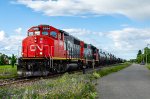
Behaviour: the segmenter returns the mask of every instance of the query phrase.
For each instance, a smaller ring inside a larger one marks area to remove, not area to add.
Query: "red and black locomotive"
[[[30,28],[28,31],[27,37],[22,41],[22,58],[21,56],[18,60],[17,70],[18,68],[18,74],[22,76],[36,76],[47,75],[51,73],[59,73],[74,69],[82,69],[83,67],[84,66],[89,67],[102,65],[111,64],[118,62],[122,62],[120,58],[116,58],[114,55],[105,53],[106,52],[99,51],[99,49],[94,46],[90,44],[88,44],[74,37],[68,33],[62,30],[54,28],[54,27],[47,25],[40,25]]]

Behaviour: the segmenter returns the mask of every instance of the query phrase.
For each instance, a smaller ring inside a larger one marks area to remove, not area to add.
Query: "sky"
[[[113,54],[118,57],[125,59],[132,59],[136,57],[138,50],[143,50],[143,48],[147,46],[150,42],[150,0],[132,0],[134,1],[128,0],[0,0],[0,52],[10,55],[13,54],[20,55],[21,51],[21,41],[27,36],[27,31],[30,27],[35,26],[41,24],[47,24],[66,31],[72,35],[87,43],[92,44],[98,48],[102,50]]]

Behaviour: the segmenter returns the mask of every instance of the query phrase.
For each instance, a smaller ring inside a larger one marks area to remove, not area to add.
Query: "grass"
[[[95,84],[90,81],[91,75],[89,74],[84,75],[76,74],[71,74],[71,75],[66,73],[62,76],[56,79],[43,79],[39,81],[33,83],[27,84],[23,84],[19,85],[19,84],[7,87],[2,87],[0,90],[0,98],[5,99],[5,98],[8,99],[28,99],[95,99],[95,98],[97,95],[94,85]]]
[[[150,65],[149,63],[146,67],[150,70]]]
[[[0,79],[4,79],[17,77],[17,67],[15,65],[13,69],[11,65],[2,65],[4,66],[0,66]]]
[[[129,66],[131,64],[129,63],[125,63],[121,64],[103,68],[99,71],[95,71],[94,73],[88,74],[84,74],[84,75],[80,73],[73,74],[69,74],[67,73],[62,76],[59,77],[54,79],[42,79],[38,81],[34,82],[20,84],[16,84],[16,85],[2,87],[0,90],[0,99],[22,99],[22,98],[25,99],[95,99],[97,96],[96,88],[95,86],[97,82],[96,78],[97,79],[104,76],[114,72],[116,72],[125,68]]]
[[[101,77],[105,76],[111,73],[119,71],[131,65],[132,64],[127,62],[125,63],[114,65],[110,67],[105,67],[98,71],[97,72]]]

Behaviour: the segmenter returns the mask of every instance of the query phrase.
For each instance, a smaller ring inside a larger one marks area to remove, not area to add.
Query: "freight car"
[[[74,37],[65,31],[56,28],[52,26],[46,25],[37,25],[39,26],[34,26],[29,29],[27,33],[27,37],[22,41],[22,56],[18,59],[18,63],[17,67],[18,73],[21,76],[38,76],[47,75],[53,73],[60,73],[75,69],[82,69],[84,65],[88,68],[89,67],[109,64],[113,64],[117,62],[117,59],[114,55],[103,52],[91,44],[88,44]]]

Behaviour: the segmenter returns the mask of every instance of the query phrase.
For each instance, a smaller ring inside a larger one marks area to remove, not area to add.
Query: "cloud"
[[[74,15],[78,16],[97,15],[95,16],[107,15],[123,15],[129,18],[134,19],[149,19],[150,15],[150,11],[149,13],[150,7],[150,1],[148,0],[133,0],[135,1],[127,0],[17,0],[17,3],[22,4],[34,10],[35,11],[42,12],[46,15],[51,16],[74,16]]]
[[[141,49],[142,50],[145,46],[146,48],[147,43],[150,43],[150,32],[149,34],[150,28],[145,28],[141,29],[135,28],[131,28],[127,27],[129,28],[124,28],[120,30],[108,31],[110,32],[104,33],[108,35],[106,36],[110,38],[113,40],[111,48],[114,49],[116,49],[116,52],[121,55],[121,54],[129,56],[128,54],[133,54],[133,53],[135,54],[131,57],[134,58],[135,58],[137,53],[137,51]]]
[[[103,33],[101,32],[95,32],[85,29],[78,29],[73,28],[69,29],[62,29],[67,32],[73,36],[85,42],[85,43],[92,44],[95,46],[100,47],[101,42],[100,41],[99,39],[103,37]]]
[[[116,47],[119,49],[121,49],[128,48],[133,49],[145,46],[146,42],[147,41],[149,41],[150,40],[149,36],[150,38],[150,32],[149,34],[150,29],[145,29],[129,28],[125,28],[121,30],[116,30],[108,32],[108,35],[106,35],[113,39],[115,46]],[[145,43],[144,45],[142,44],[141,46],[140,43]]]
[[[20,28],[15,29],[15,31],[16,33],[20,34],[22,30],[22,28],[18,27]]]
[[[4,31],[0,31],[0,41],[4,40],[5,36],[5,32]]]
[[[24,37],[23,35],[17,33],[20,33],[21,30],[19,28],[17,29],[13,30],[17,32],[13,33],[13,35],[7,35],[7,33],[5,31],[1,30],[0,31],[0,52],[5,54],[10,55],[13,53],[17,55],[19,50],[20,52],[21,50],[20,45],[21,47],[21,42]]]

